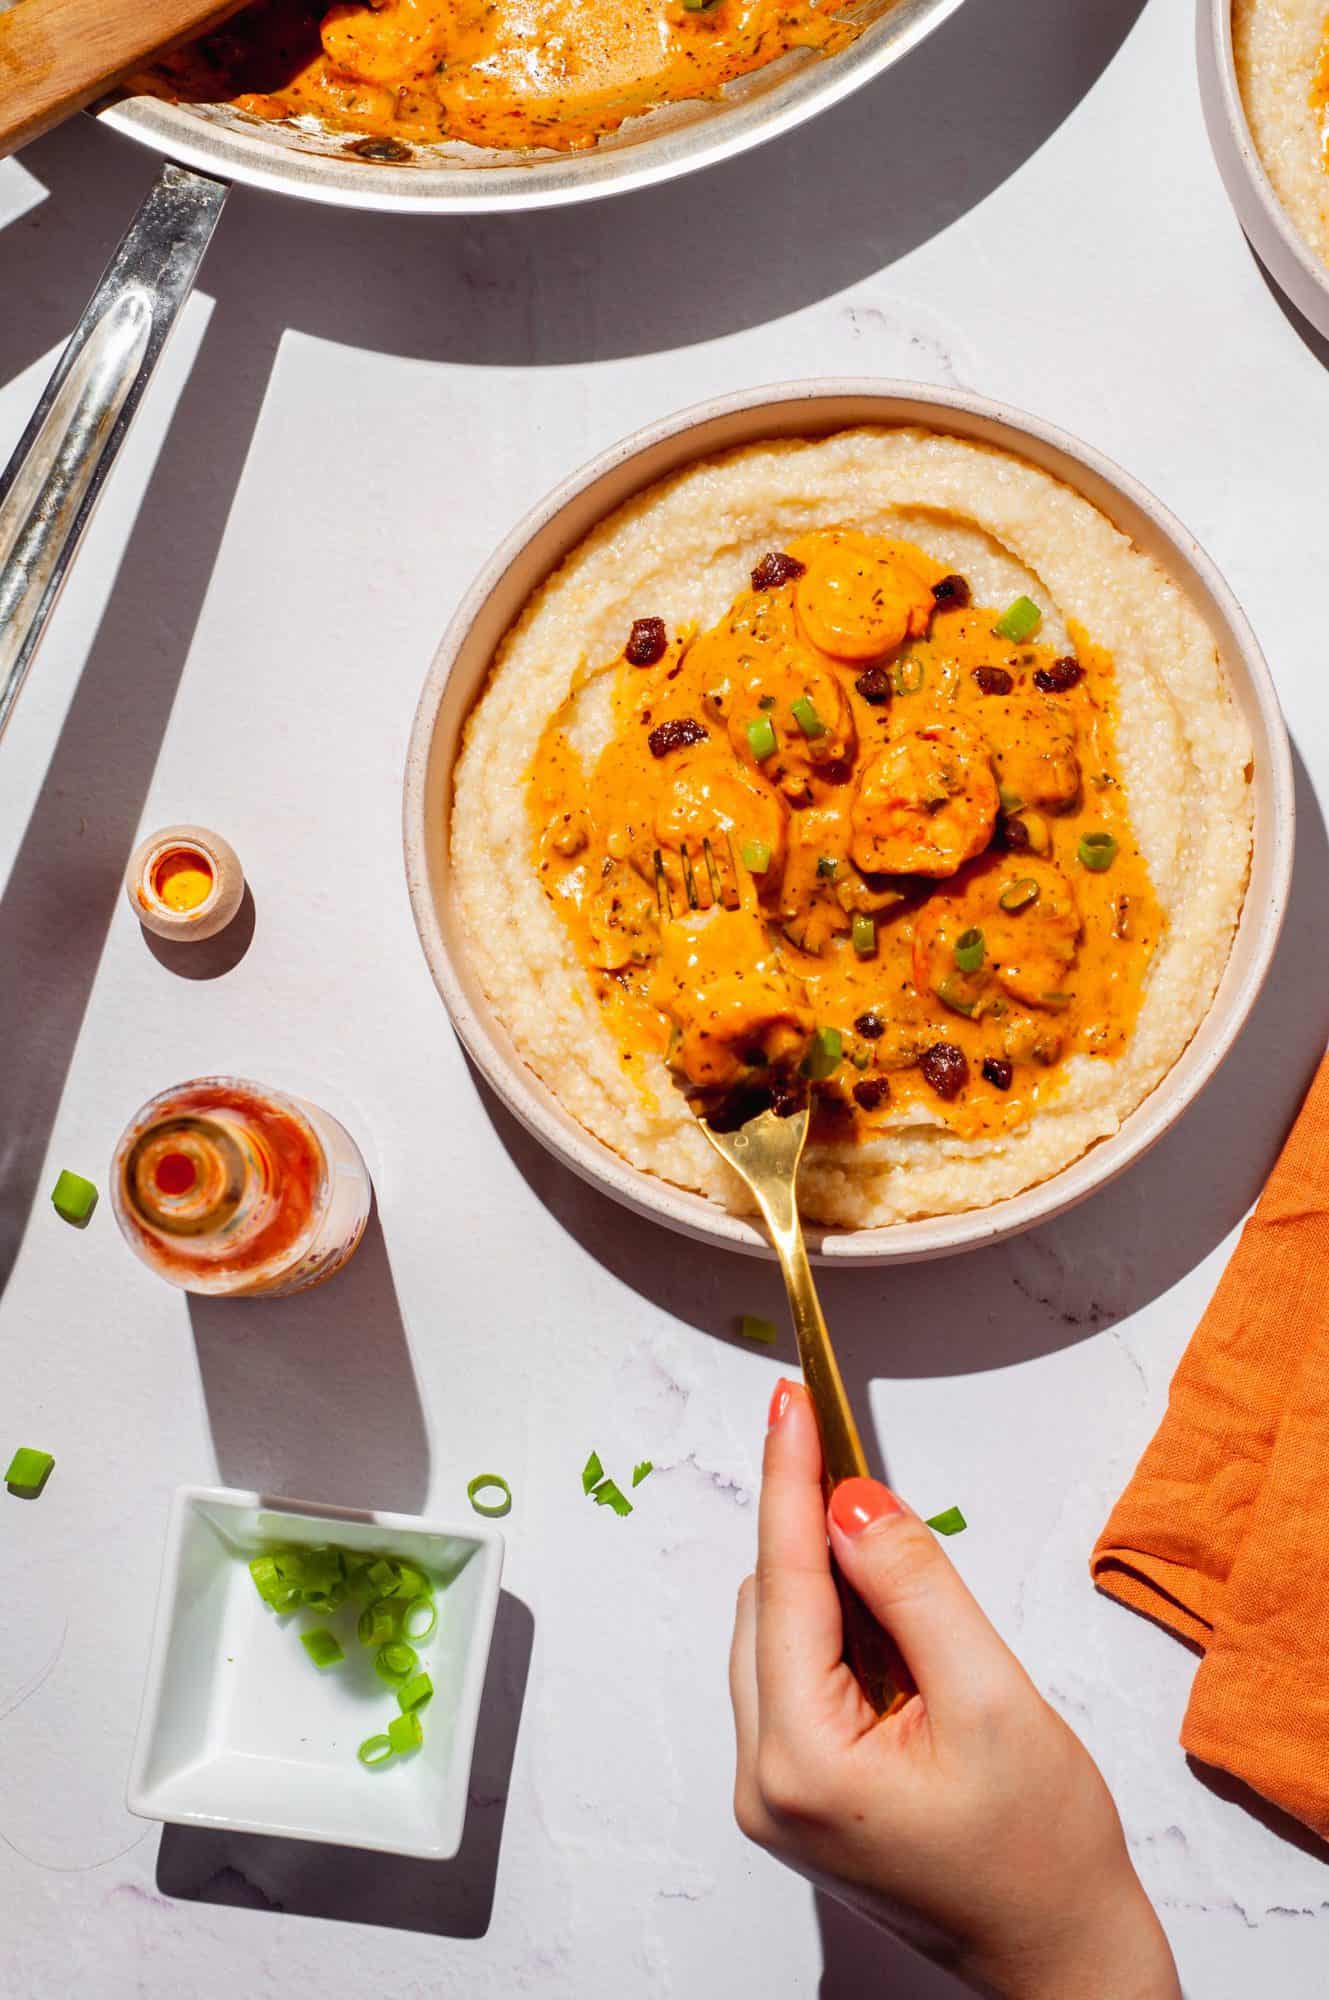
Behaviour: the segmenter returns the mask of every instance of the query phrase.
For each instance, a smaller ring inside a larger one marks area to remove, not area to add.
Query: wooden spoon
[[[244,0],[22,0],[0,13],[0,158],[6,156],[99,96],[157,52],[192,38],[238,10]]]

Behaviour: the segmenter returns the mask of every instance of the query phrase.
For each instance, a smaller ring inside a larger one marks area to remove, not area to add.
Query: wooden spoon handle
[[[0,157],[4,157],[88,103],[157,52],[200,33],[237,10],[243,0],[22,0],[0,14]]]

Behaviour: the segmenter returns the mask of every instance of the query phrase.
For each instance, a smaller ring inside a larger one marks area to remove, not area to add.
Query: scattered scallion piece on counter
[[[625,1517],[633,1511],[633,1505],[622,1492],[612,1478],[606,1478],[597,1485],[591,1496],[597,1505],[608,1506],[620,1517]]]
[[[366,1739],[359,1747],[357,1755],[362,1764],[370,1768],[384,1764],[391,1760],[395,1753],[390,1737],[386,1734],[376,1734]]]
[[[797,724],[804,736],[810,740],[815,740],[826,734],[826,725],[820,717],[812,700],[805,694],[791,704],[791,711]]]
[[[584,1494],[589,1495],[605,1475],[598,1453],[592,1451],[582,1472],[582,1484]]]
[[[419,1710],[431,1700],[434,1692],[432,1680],[427,1673],[422,1672],[407,1679],[397,1690],[397,1698],[401,1712],[408,1713]]]
[[[774,726],[768,714],[762,714],[746,722],[746,737],[754,759],[760,763],[775,753],[777,742]]]
[[[471,1480],[467,1487],[467,1496],[473,1508],[478,1514],[490,1518],[504,1517],[512,1508],[512,1493],[509,1484],[501,1475],[482,1473]],[[483,1501],[477,1496],[491,1489],[501,1493],[502,1499],[494,1503]]]
[[[346,1656],[344,1650],[335,1635],[326,1628],[318,1628],[301,1634],[301,1642],[312,1661],[321,1669],[344,1662]]]
[[[59,1174],[51,1196],[52,1204],[63,1219],[77,1227],[85,1226],[97,1205],[98,1191],[94,1183],[75,1173],[63,1169]]]
[[[963,1532],[967,1527],[967,1520],[958,1506],[953,1506],[927,1519],[925,1524],[938,1533],[948,1536]]]
[[[52,1454],[32,1448],[19,1448],[15,1453],[4,1476],[9,1490],[22,1497],[35,1497],[42,1491],[55,1462]]]
[[[813,1080],[823,1080],[830,1077],[838,1066],[842,1056],[843,1042],[840,1030],[832,1027],[820,1027],[815,1032],[803,1065],[804,1073]]]
[[[1021,643],[1030,638],[1036,633],[1042,622],[1041,608],[1027,596],[1022,594],[1011,603],[997,620],[992,629],[994,634],[1016,643]]]
[[[406,1639],[417,1645],[425,1642],[431,1637],[436,1627],[438,1618],[437,1608],[431,1597],[420,1597],[405,1607],[402,1617],[402,1630]],[[419,1614],[424,1614],[427,1622],[422,1625],[418,1622]]]
[[[419,1657],[413,1646],[401,1641],[395,1641],[381,1647],[375,1657],[374,1668],[380,1679],[395,1687],[409,1679],[419,1664]]]
[[[778,1330],[774,1322],[760,1316],[749,1314],[742,1314],[738,1322],[738,1331],[743,1338],[762,1344],[775,1344],[778,1339]]]
[[[1081,864],[1091,872],[1105,872],[1112,864],[1118,851],[1118,842],[1109,832],[1098,831],[1084,833],[1078,842],[1077,856]]]
[[[398,1755],[407,1754],[419,1748],[423,1741],[423,1728],[418,1714],[412,1711],[395,1716],[388,1724],[388,1738],[392,1751]]]
[[[646,1460],[638,1463],[634,1468],[632,1479],[632,1487],[635,1488],[643,1482],[651,1473],[654,1469],[652,1461]]]

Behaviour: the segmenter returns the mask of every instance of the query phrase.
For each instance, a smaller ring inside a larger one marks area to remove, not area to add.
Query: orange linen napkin
[[[1227,1770],[1329,1839],[1329,1062],[1327,1055],[1256,1209],[1170,1387],[1168,1411],[1094,1548],[1090,1567],[1097,1586],[1203,1649],[1179,1741],[1195,1757]]]

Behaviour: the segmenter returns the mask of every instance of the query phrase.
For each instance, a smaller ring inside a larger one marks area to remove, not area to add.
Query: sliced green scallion
[[[999,801],[1003,813],[1008,815],[1020,812],[1024,805],[1024,800],[1020,794],[1006,785],[999,785],[998,789]]]
[[[972,973],[981,970],[985,955],[985,939],[981,929],[974,927],[964,931],[955,944],[953,955],[956,966],[961,972]]]
[[[1038,630],[1042,622],[1042,612],[1039,606],[1026,595],[1021,594],[1011,603],[997,620],[992,629],[994,634],[1017,644],[1022,643],[1033,636]]]
[[[816,740],[827,733],[827,726],[820,717],[810,697],[805,694],[792,703],[791,711],[799,728],[807,739]]]
[[[802,1065],[804,1074],[813,1080],[825,1080],[832,1075],[842,1059],[843,1043],[840,1030],[832,1027],[819,1027],[814,1033],[810,1047]]]
[[[746,722],[746,737],[753,756],[758,762],[764,761],[775,753],[777,746],[776,732],[769,715],[762,714]]]
[[[397,1699],[402,1713],[414,1712],[425,1706],[432,1698],[434,1691],[432,1680],[427,1673],[423,1672],[409,1678],[397,1690]]]
[[[738,1322],[738,1331],[742,1337],[760,1344],[771,1345],[776,1344],[778,1337],[778,1330],[774,1322],[764,1317],[745,1313],[740,1316]]]
[[[36,1497],[42,1490],[55,1462],[51,1454],[37,1449],[24,1447],[16,1451],[6,1471],[5,1482],[10,1491],[24,1498]]]
[[[1082,865],[1091,872],[1104,872],[1110,868],[1119,850],[1119,844],[1112,834],[1102,831],[1084,833],[1078,842],[1077,857]]]
[[[405,1638],[416,1645],[422,1644],[432,1637],[438,1621],[437,1607],[431,1597],[421,1596],[405,1606],[402,1615],[401,1629]]]
[[[357,1626],[359,1640],[366,1646],[380,1646],[394,1639],[398,1630],[399,1608],[387,1600],[378,1600],[361,1613]]]
[[[301,1642],[312,1661],[321,1669],[342,1663],[345,1659],[345,1652],[334,1633],[326,1628],[318,1628],[301,1634]]]
[[[978,1001],[969,994],[955,977],[948,975],[941,979],[936,988],[937,996],[945,1006],[967,1018],[974,1018],[978,1010]]]
[[[423,1727],[417,1713],[413,1710],[397,1716],[389,1722],[387,1735],[392,1752],[397,1755],[405,1755],[419,1749],[424,1739]]]
[[[59,1174],[51,1195],[52,1204],[61,1218],[77,1227],[85,1226],[97,1204],[98,1191],[94,1183],[73,1172],[62,1170]]]
[[[826,879],[833,879],[836,875],[838,867],[838,857],[824,854],[818,857],[816,873],[819,878]]]
[[[925,1524],[938,1533],[949,1536],[964,1531],[968,1525],[965,1517],[958,1506],[953,1506],[927,1519]]]
[[[358,1748],[357,1755],[360,1762],[368,1768],[384,1765],[392,1759],[395,1753],[390,1737],[386,1734],[375,1734],[364,1740]]]
[[[403,1683],[411,1677],[419,1663],[419,1657],[413,1646],[401,1641],[395,1641],[379,1649],[374,1661],[375,1671],[380,1679],[394,1687]]]
[[[1028,907],[1037,901],[1041,893],[1039,882],[1034,877],[1021,877],[1006,885],[1001,892],[998,900],[1001,908],[1008,913],[1015,913]]]
[[[852,919],[851,936],[854,951],[859,958],[866,959],[874,957],[877,947],[877,935],[875,921],[871,915],[859,912],[854,914]]]
[[[648,1477],[654,1469],[653,1462],[646,1460],[638,1463],[634,1468],[631,1484],[634,1489]]]
[[[768,870],[772,856],[771,847],[765,842],[756,838],[743,841],[740,851],[744,866],[753,874],[763,874]]]
[[[926,673],[923,661],[911,655],[898,660],[893,669],[893,679],[895,691],[900,694],[909,694],[920,691],[925,683]]]
[[[471,1480],[466,1488],[468,1500],[476,1513],[489,1518],[501,1518],[511,1511],[512,1493],[508,1482],[500,1475],[482,1473]],[[484,1502],[477,1496],[489,1490],[498,1491],[503,1497],[497,1502]]]
[[[598,1506],[609,1506],[619,1517],[625,1517],[634,1511],[633,1505],[611,1478],[605,1478],[594,1490],[592,1497]]]
[[[589,1495],[605,1475],[598,1453],[592,1451],[582,1471],[582,1484],[584,1494]]]

